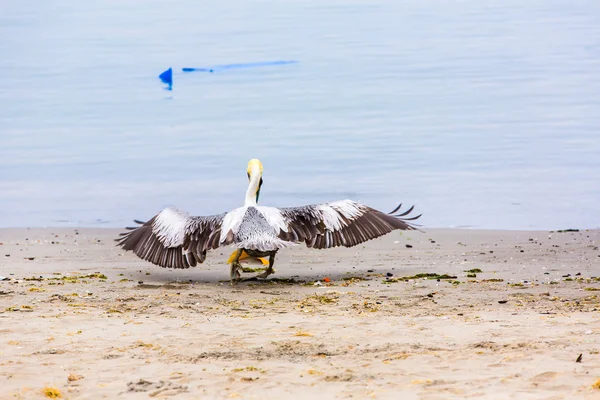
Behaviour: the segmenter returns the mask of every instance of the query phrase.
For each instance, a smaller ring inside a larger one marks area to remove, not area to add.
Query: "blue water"
[[[298,1],[240,0],[207,3],[192,1],[4,1],[0,6],[0,226],[124,226],[134,218],[145,219],[170,204],[200,215],[222,212],[242,204],[247,183],[245,166],[250,158],[261,158],[265,168],[261,204],[285,206],[352,198],[388,212],[399,202],[416,205],[425,227],[458,226],[519,229],[590,228],[600,227],[600,2],[564,0],[451,1],[311,0]],[[298,60],[297,64],[218,71],[214,73],[183,73],[180,68],[269,61]],[[173,91],[165,90],[157,75],[171,66],[175,70]]]

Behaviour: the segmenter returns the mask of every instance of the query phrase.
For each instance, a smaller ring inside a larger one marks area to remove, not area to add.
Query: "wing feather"
[[[388,214],[351,200],[344,200],[335,202],[298,207],[278,209],[288,226],[288,231],[280,231],[279,238],[295,242],[305,242],[308,247],[323,249],[341,246],[352,247],[367,241],[384,235],[394,230],[413,230],[417,228],[406,221],[417,220],[421,215],[408,217],[414,209],[414,205],[404,212],[397,214],[402,207],[402,203]]]
[[[207,250],[216,248],[223,244],[219,241],[221,225],[226,214],[207,216],[192,216],[172,208],[166,208],[146,222],[135,220],[140,226],[132,228],[121,234],[117,240],[117,245],[128,251],[132,251],[141,258],[154,264],[167,268],[186,268],[193,267],[205,260]]]

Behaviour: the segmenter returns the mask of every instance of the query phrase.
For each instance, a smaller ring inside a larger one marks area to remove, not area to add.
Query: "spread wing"
[[[407,222],[418,219],[421,215],[409,217],[415,206],[411,207],[406,211],[398,214],[402,203],[391,212],[387,214],[362,204],[349,200],[343,200],[329,203],[299,207],[278,209],[288,230],[281,229],[279,236],[282,240],[297,242],[305,242],[308,247],[323,249],[341,246],[352,247],[364,242],[384,235],[394,230],[413,230],[417,228]]]
[[[147,222],[134,221],[142,226],[127,228],[129,232],[124,233],[115,241],[125,250],[131,250],[139,257],[162,267],[171,268],[186,268],[193,267],[205,260],[207,250],[215,249],[221,245],[231,244],[232,235],[225,235],[221,238],[222,224],[227,214],[207,216],[193,216],[173,208],[166,208]]]

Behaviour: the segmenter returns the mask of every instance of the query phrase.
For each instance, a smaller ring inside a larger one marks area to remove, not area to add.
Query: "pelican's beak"
[[[237,253],[236,249],[230,256],[227,262],[229,264],[231,264],[235,259]],[[268,266],[269,265],[269,261],[265,258],[260,257],[262,258],[257,258],[264,266]],[[239,259],[240,260],[251,258],[254,258],[250,256],[244,251],[243,251]]]

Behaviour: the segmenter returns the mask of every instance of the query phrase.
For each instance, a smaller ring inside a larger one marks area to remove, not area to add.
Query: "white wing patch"
[[[236,234],[241,224],[247,209],[247,205],[233,210],[227,213],[224,218],[222,223],[221,230],[220,243],[222,243],[226,240],[229,230]]]
[[[256,206],[255,207],[263,216],[267,221],[267,222],[274,230],[275,234],[278,234],[280,230],[288,233],[288,224],[283,217],[279,209],[274,207]]]
[[[157,216],[152,226],[152,231],[159,239],[165,247],[176,247],[182,245],[184,241],[185,229],[189,218],[189,214],[170,207],[160,212]]]
[[[340,218],[342,216],[348,219],[353,220],[364,213],[364,207],[362,204],[349,200],[342,200],[329,203],[317,205],[317,209],[322,213],[322,218],[327,230],[334,231],[338,230],[348,225]]]

